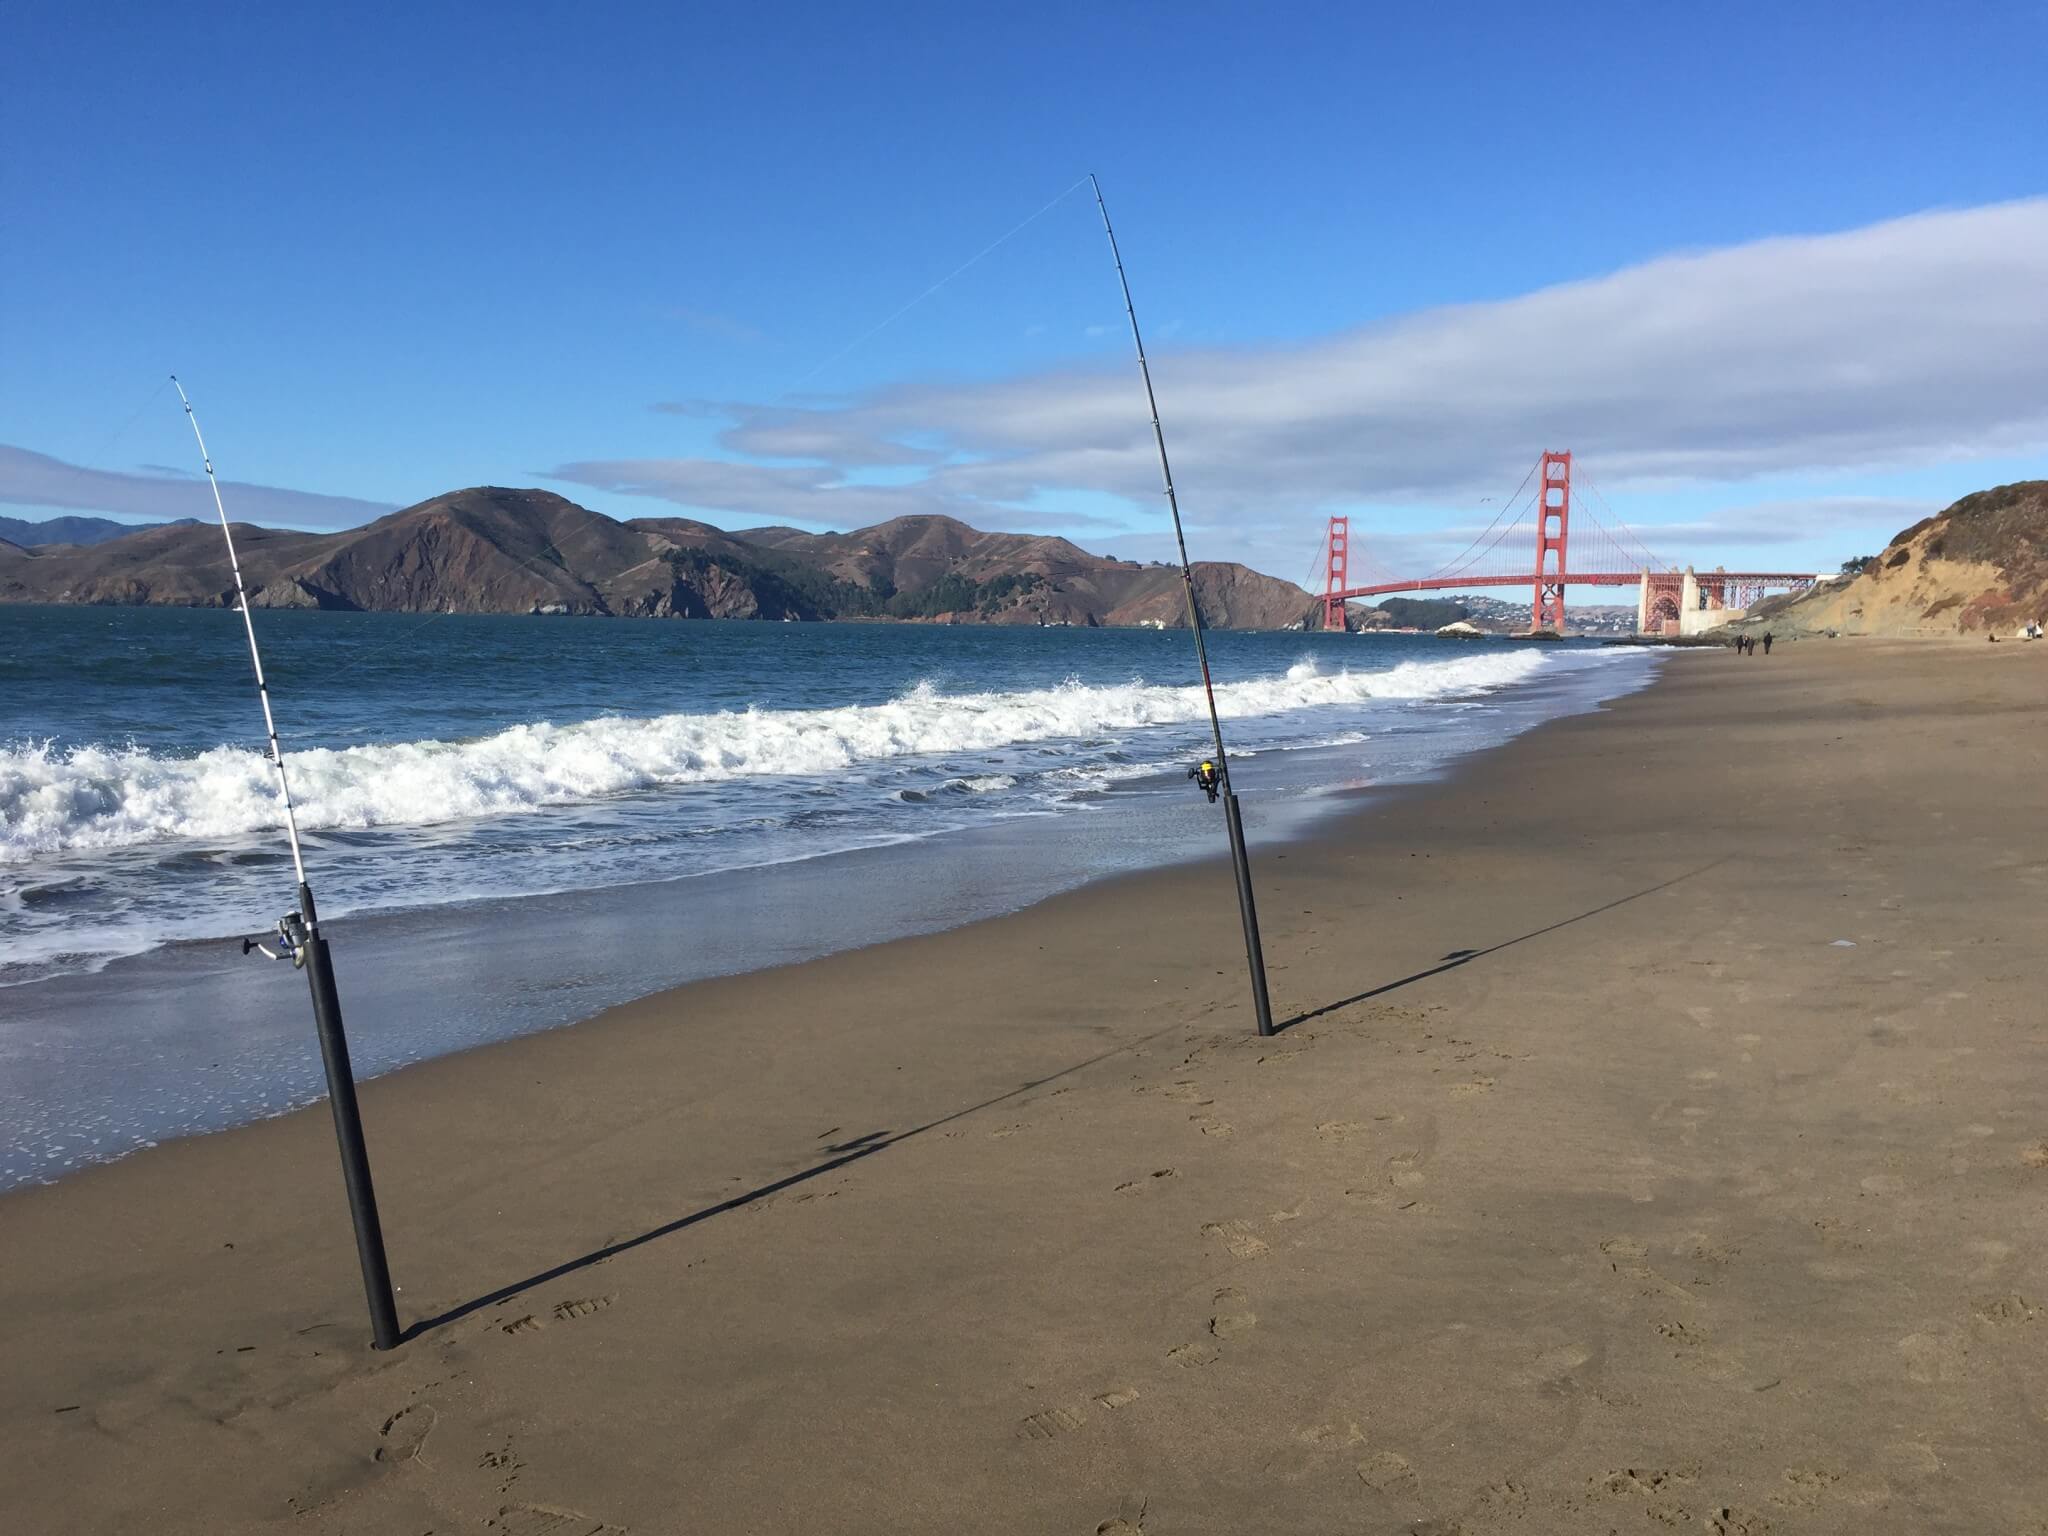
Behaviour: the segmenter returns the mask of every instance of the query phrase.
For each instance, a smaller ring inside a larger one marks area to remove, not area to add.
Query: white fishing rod
[[[1200,669],[1216,753],[1214,762],[1190,771],[1213,803],[1222,798],[1245,939],[1258,1035],[1274,1034],[1256,907],[1240,807],[1232,783],[1193,576],[1156,397],[1125,268],[1098,181],[1089,175],[1114,261],[1140,369],[1166,497],[1176,535],[1188,617]]]
[[[244,623],[254,676],[268,739],[268,755],[276,776],[296,879],[302,887],[307,881],[293,804],[265,676],[236,547],[209,452],[190,400],[175,374],[171,377],[198,445],[215,504],[232,571],[238,607]]]
[[[258,950],[272,958],[287,958],[306,971],[351,1212],[375,1349],[393,1349],[402,1339],[357,1098],[356,1088],[328,943],[320,933],[316,908],[305,870],[296,817],[243,576],[215,469],[189,398],[174,374],[172,379],[197,442],[227,548],[238,607],[243,621],[267,736],[268,755],[277,779],[297,886],[298,908],[277,921],[278,950],[245,938],[242,953]]]

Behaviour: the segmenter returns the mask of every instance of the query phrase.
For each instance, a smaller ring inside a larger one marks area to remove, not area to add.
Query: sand
[[[9,1531],[398,1533],[793,1532],[2048,1532],[2048,958],[2039,939],[2048,887],[2048,647],[1806,641],[1764,658],[1678,654],[1654,686],[1598,714],[1555,723],[1258,862],[1280,1036],[1252,1036],[1228,874],[1214,864],[1100,884],[1003,920],[653,997],[578,1026],[405,1070],[363,1092],[409,1343],[369,1352],[325,1108],[167,1147],[0,1200],[0,1491]]]

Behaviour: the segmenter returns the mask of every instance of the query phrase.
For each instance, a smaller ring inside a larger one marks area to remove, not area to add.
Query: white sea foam
[[[992,751],[1024,744],[1096,739],[1127,730],[1200,721],[1206,714],[1200,689],[1143,683],[1091,687],[1073,680],[1057,688],[948,695],[924,682],[886,703],[807,711],[735,711],[521,725],[473,741],[424,741],[292,752],[288,762],[302,827],[352,829],[498,817],[668,786],[756,778],[840,775],[894,759]],[[136,745],[68,747],[28,742],[0,752],[0,864],[71,850],[121,847],[168,838],[223,839],[280,826],[281,817],[268,762],[256,752],[227,746],[190,756],[161,756]],[[1422,700],[1469,693],[1526,679],[1545,664],[1538,651],[1518,648],[1447,660],[1407,662],[1385,670],[1325,672],[1307,657],[1279,676],[1220,685],[1218,709],[1232,719],[1383,700]],[[992,775],[958,781],[976,793],[1005,787]]]

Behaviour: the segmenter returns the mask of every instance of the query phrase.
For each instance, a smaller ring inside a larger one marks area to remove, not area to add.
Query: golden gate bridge
[[[1351,544],[1349,516],[1332,516],[1316,564],[1322,572],[1323,627],[1344,629],[1346,601],[1403,593],[1527,585],[1532,589],[1531,631],[1564,632],[1566,589],[1571,586],[1637,587],[1639,629],[1645,633],[1680,634],[1733,616],[1770,591],[1807,589],[1818,579],[1813,573],[1714,570],[1696,573],[1655,556],[1582,474],[1579,503],[1575,506],[1572,453],[1545,451],[1495,518],[1460,555],[1425,577],[1403,578],[1373,564]],[[1684,613],[1713,612],[1717,618],[1688,625]]]

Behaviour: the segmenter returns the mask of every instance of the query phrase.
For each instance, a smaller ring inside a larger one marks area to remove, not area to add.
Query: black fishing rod
[[[1194,771],[1212,802],[1220,798],[1223,804],[1243,927],[1259,1036],[1274,1034],[1246,842],[1238,799],[1234,793],[1185,536],[1154,389],[1127,278],[1099,184],[1093,173],[1089,176],[1113,256],[1141,372],[1158,453],[1164,488],[1176,535],[1188,615],[1201,674],[1215,746],[1214,777]]]
[[[297,884],[297,909],[277,921],[277,950],[254,940],[243,940],[244,955],[255,949],[272,959],[287,958],[307,975],[373,1333],[373,1347],[385,1351],[398,1345],[401,1335],[328,942],[320,933],[314,900],[305,871],[295,814],[240,565],[211,459],[188,397],[172,376],[198,444],[228,550],[238,607],[243,619],[268,741],[268,756],[276,775]]]

